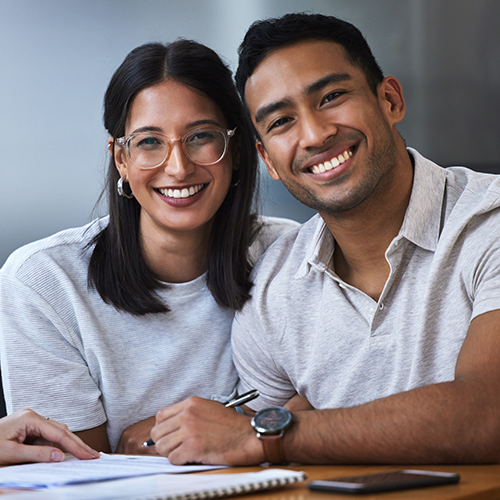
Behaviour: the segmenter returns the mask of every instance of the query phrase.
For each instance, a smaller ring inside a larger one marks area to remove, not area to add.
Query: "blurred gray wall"
[[[351,21],[362,30],[386,74],[394,74],[402,83],[409,111],[399,129],[409,144],[443,165],[464,164],[480,170],[500,171],[500,0],[109,0],[0,0],[0,265],[16,247],[68,227],[79,226],[89,221],[102,186],[106,162],[106,135],[101,122],[102,98],[112,73],[131,49],[147,41],[171,41],[180,36],[195,39],[216,49],[235,70],[237,62],[236,50],[248,26],[256,19],[297,11],[307,11],[333,14]],[[270,180],[264,171],[261,191],[263,211],[305,221],[313,212],[294,201],[279,183]]]

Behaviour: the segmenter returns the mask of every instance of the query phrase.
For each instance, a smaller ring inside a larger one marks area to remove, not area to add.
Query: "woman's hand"
[[[64,452],[68,452],[80,459],[91,459],[99,457],[99,453],[88,446],[79,438],[68,430],[67,426],[56,421],[47,419],[30,410],[21,410],[4,418],[0,419],[0,465],[29,462],[61,462],[64,458]]]

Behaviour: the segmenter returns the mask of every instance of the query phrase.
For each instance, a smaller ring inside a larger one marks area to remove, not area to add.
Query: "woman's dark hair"
[[[345,49],[348,61],[363,71],[372,92],[377,96],[377,88],[383,79],[383,73],[361,32],[354,25],[333,16],[327,16],[319,14],[291,13],[279,18],[274,18],[255,22],[250,26],[238,51],[239,57],[239,65],[235,77],[237,88],[243,99],[246,82],[263,59],[272,51],[305,40],[320,40],[329,41],[339,44]]]
[[[151,43],[140,46],[130,52],[112,77],[104,98],[104,125],[114,140],[125,135],[125,126],[130,106],[135,96],[143,90],[166,80],[173,80],[189,86],[203,93],[220,107],[230,129],[238,129],[229,143],[240,167],[233,171],[232,185],[224,201],[215,216],[209,246],[207,265],[207,285],[219,305],[238,311],[249,297],[252,284],[249,277],[251,266],[248,259],[248,248],[257,230],[255,216],[251,213],[257,173],[257,158],[250,125],[233,82],[231,72],[214,51],[199,43],[187,40],[178,40],[169,44]],[[109,224],[90,242],[94,246],[89,265],[89,286],[95,287],[103,300],[121,310],[137,315],[169,311],[168,307],[156,292],[167,285],[158,281],[146,264],[142,254],[139,233],[140,206],[135,198],[129,199],[119,196],[116,187],[119,176],[112,153],[108,170],[106,188],[109,206]]]

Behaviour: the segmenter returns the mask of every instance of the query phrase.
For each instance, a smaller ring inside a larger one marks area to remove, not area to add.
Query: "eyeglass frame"
[[[151,170],[160,167],[170,155],[173,149],[173,143],[181,141],[181,148],[185,156],[192,162],[198,165],[205,166],[214,165],[222,160],[225,156],[228,150],[229,139],[234,136],[237,129],[237,126],[233,129],[203,128],[194,129],[188,132],[183,136],[175,139],[171,139],[159,132],[155,132],[155,134],[165,138],[169,148],[167,148],[167,153],[162,161],[158,165],[151,167],[142,167],[136,164],[131,158],[129,152],[129,145],[130,141],[133,137],[147,132],[148,131],[134,133],[127,137],[124,136],[116,139],[117,145],[124,148],[127,159],[138,168],[142,170]],[[184,145],[187,137],[200,131],[216,131],[223,134],[224,140],[224,150],[221,156],[217,161],[209,163],[200,163],[193,160],[188,154]]]

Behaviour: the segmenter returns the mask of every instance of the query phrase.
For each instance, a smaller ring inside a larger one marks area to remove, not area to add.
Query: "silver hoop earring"
[[[117,189],[119,196],[126,197],[124,198],[130,199],[134,198],[134,195],[132,191],[130,191],[130,194],[127,194],[124,189],[123,186],[123,182],[124,182],[123,178],[120,177],[117,183]]]

